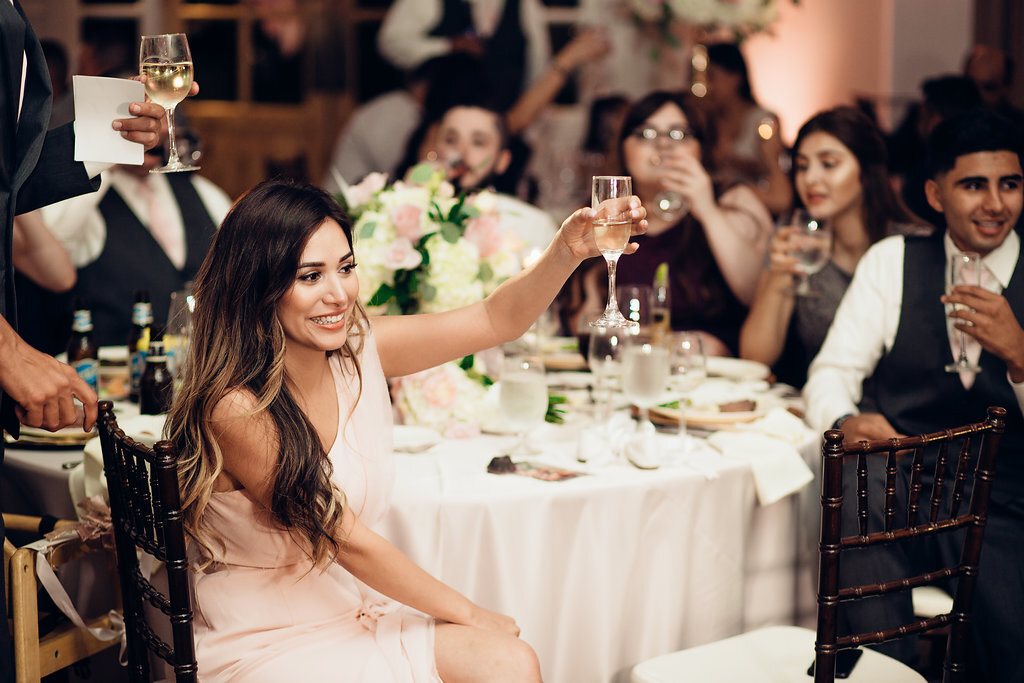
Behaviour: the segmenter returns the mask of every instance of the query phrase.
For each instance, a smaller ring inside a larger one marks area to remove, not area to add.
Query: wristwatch
[[[841,416],[835,420],[830,429],[837,430],[842,429],[842,425],[850,418],[855,415],[852,413],[848,413]]]

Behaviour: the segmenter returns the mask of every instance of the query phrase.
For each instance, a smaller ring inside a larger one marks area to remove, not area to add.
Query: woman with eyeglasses
[[[671,322],[673,329],[703,331],[708,355],[733,355],[737,351],[739,330],[756,289],[758,275],[772,229],[771,216],[747,186],[715,187],[704,161],[705,137],[703,125],[689,95],[655,91],[634,104],[627,113],[617,143],[618,172],[633,177],[633,190],[649,210],[647,234],[636,239],[642,248],[635,254],[620,259],[617,269],[617,285],[651,284],[660,262],[669,263]],[[603,270],[590,268],[576,277],[583,294],[567,292],[568,306],[572,306],[573,295],[584,298],[579,318],[587,318],[604,307]],[[682,208],[674,212],[659,212],[656,207],[666,194],[675,192],[682,200]]]

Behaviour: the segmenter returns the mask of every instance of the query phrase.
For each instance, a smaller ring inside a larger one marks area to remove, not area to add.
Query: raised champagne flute
[[[518,432],[519,436],[516,444],[508,454],[512,457],[519,457],[538,454],[540,451],[528,443],[527,436],[530,429],[542,424],[548,409],[548,396],[544,365],[538,357],[534,356],[514,354],[504,358],[500,380],[499,403],[501,414],[509,425]]]
[[[616,298],[615,274],[618,260],[628,243],[631,232],[631,212],[632,182],[630,176],[594,176],[592,188],[592,207],[596,213],[593,222],[596,243],[606,262],[608,271],[608,297],[604,313],[597,319],[588,324],[593,327],[607,327],[638,328],[638,323],[626,319],[620,312]]]
[[[949,279],[950,286],[957,285],[970,285],[981,286],[981,270],[984,266],[978,253],[970,252],[959,252],[950,260]],[[951,373],[969,372],[976,373],[981,371],[980,365],[971,362],[967,355],[967,333],[963,330],[957,330],[953,330],[959,334],[959,349],[957,359],[952,363],[945,366],[945,371]],[[953,305],[954,310],[957,305]]]
[[[789,242],[791,246],[789,253],[796,261],[796,266],[799,274],[797,283],[793,290],[794,295],[805,297],[818,296],[818,293],[810,285],[809,277],[818,272],[827,264],[831,256],[832,234],[827,224],[823,221],[815,219],[803,210],[795,210],[789,224],[795,230]]]
[[[155,173],[164,173],[196,170],[200,167],[182,161],[179,157],[175,142],[174,115],[175,106],[190,93],[193,82],[193,64],[186,36],[181,33],[142,36],[140,47],[140,73],[146,76],[145,90],[150,99],[165,108],[167,115],[169,142],[169,157],[166,165],[150,170]]]

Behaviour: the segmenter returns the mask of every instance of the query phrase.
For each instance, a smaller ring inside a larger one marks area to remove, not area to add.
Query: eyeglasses
[[[683,142],[688,137],[692,137],[696,139],[695,131],[691,128],[673,128],[666,131],[661,131],[653,127],[638,127],[630,134],[641,141],[656,142],[658,138],[665,137],[671,142]]]

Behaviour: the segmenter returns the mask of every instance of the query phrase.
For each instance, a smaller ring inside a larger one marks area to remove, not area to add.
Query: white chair
[[[648,660],[632,668],[631,683],[678,683],[683,681],[764,683],[808,681],[808,666],[815,661],[814,683],[833,683],[836,672],[836,658],[839,651],[950,627],[943,671],[944,682],[968,682],[966,663],[971,611],[969,601],[975,586],[996,454],[1007,411],[990,407],[985,422],[914,437],[844,444],[841,430],[826,431],[823,447],[822,516],[820,543],[817,630],[788,626],[766,628]],[[839,589],[839,558],[845,550],[945,532],[966,527],[960,563],[939,571],[873,584]],[[943,612],[883,631],[838,636],[838,604],[924,586],[958,576],[956,595]],[[927,679],[903,663],[870,649],[865,649],[847,681],[923,682]],[[886,477],[883,492],[884,530],[867,529],[868,492],[867,455],[885,455]],[[859,534],[841,537],[840,512],[843,502],[843,457],[857,456],[857,495]],[[916,521],[918,512],[928,518],[926,522],[896,526],[896,453],[913,449],[912,474],[908,489],[908,517]],[[929,498],[922,500],[923,450],[937,443],[936,481]],[[969,510],[960,515],[960,508],[971,473],[973,453],[978,453]],[[943,481],[947,463],[957,466],[953,482]],[[949,454],[949,443],[959,438],[963,443],[958,453]],[[971,438],[981,433],[981,448],[972,449]],[[943,501],[943,487],[951,491],[948,501]]]

